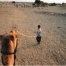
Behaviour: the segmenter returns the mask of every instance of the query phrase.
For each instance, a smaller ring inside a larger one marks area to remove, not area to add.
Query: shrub
[[[58,4],[54,3],[50,3],[49,6],[56,6]]]
[[[12,1],[12,3],[15,3],[15,1]]]

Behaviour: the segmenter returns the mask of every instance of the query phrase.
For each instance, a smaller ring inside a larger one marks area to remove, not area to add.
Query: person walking
[[[37,40],[38,44],[40,44],[41,40],[41,27],[42,26],[38,25],[38,28],[36,40]]]

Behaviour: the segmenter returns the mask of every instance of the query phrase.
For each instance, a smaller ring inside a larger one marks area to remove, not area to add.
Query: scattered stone
[[[56,28],[60,28],[62,27],[58,27]]]

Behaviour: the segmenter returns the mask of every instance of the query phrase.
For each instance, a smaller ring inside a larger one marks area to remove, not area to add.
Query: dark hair
[[[40,25],[38,25],[38,28],[40,28]]]

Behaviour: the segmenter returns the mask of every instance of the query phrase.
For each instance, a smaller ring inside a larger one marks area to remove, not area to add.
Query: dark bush
[[[64,3],[61,4],[64,5]]]
[[[12,3],[15,3],[15,1],[12,1]]]
[[[56,6],[58,4],[54,3],[50,3],[49,6]]]

